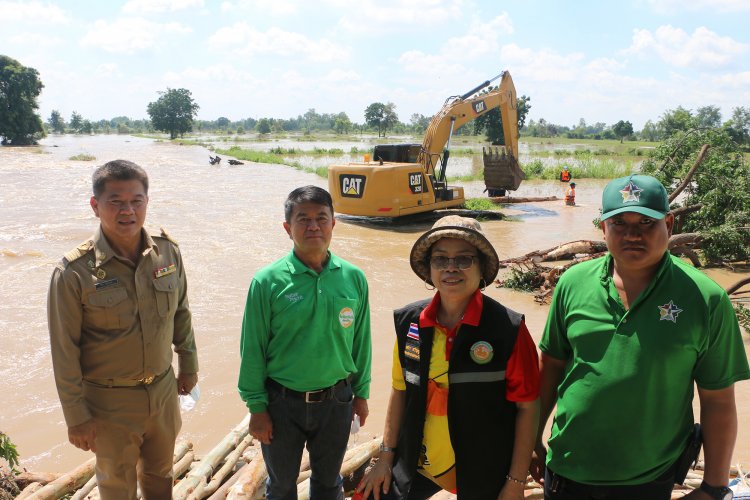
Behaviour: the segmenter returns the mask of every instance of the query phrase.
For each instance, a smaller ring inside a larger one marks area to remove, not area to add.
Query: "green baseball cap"
[[[605,220],[615,215],[625,212],[636,212],[657,219],[663,219],[670,209],[667,191],[657,179],[651,176],[634,174],[629,176],[614,179],[605,186],[602,197],[602,210],[601,221]]]

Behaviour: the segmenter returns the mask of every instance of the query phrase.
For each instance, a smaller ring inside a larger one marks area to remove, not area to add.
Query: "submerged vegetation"
[[[81,153],[77,155],[75,155],[70,157],[69,160],[74,161],[92,161],[96,160],[96,157],[92,155],[85,153]]]

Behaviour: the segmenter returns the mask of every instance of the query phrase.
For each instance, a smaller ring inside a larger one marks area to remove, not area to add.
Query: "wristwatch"
[[[734,497],[733,493],[731,489],[725,486],[720,487],[716,487],[709,485],[705,480],[700,484],[700,489],[710,495],[713,499],[718,500],[732,500]]]
[[[396,452],[396,448],[394,447],[389,447],[384,444],[384,442],[381,442],[379,448],[380,452],[389,452],[394,453]]]

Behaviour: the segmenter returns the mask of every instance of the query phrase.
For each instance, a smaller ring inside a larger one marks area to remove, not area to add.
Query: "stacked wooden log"
[[[173,473],[176,480],[172,495],[175,500],[197,500],[207,498],[213,500],[262,498],[267,474],[259,444],[254,442],[248,431],[249,415],[204,456],[197,457],[190,442],[182,441],[175,446]],[[44,500],[68,497],[72,500],[96,500],[100,498],[94,473],[95,459],[91,459],[66,474],[39,474],[24,472],[15,479],[23,491],[16,498],[35,500]],[[352,490],[362,477],[364,470],[378,450],[380,439],[374,438],[347,450],[341,470],[345,480],[345,486]],[[308,459],[304,457],[298,480],[299,499],[308,499],[310,471]]]

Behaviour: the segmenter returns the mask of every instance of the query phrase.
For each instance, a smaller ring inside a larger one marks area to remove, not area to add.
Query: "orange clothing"
[[[571,187],[566,191],[565,200],[565,204],[568,205],[575,205],[575,188]]]

